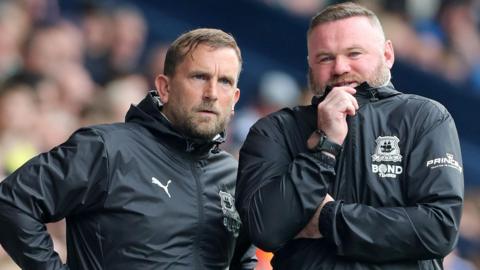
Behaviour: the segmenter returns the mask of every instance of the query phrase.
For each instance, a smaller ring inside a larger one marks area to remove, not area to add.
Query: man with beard
[[[309,75],[311,88],[316,95],[311,105],[282,110],[262,119],[253,126],[240,152],[239,174],[237,180],[237,208],[253,243],[263,249],[274,252],[272,264],[275,269],[442,269],[442,258],[452,250],[457,240],[463,200],[463,176],[459,143],[453,119],[443,106],[430,99],[398,92],[390,82],[390,70],[395,59],[391,41],[386,40],[380,22],[372,11],[353,3],[345,3],[327,7],[312,19],[307,35]]]
[[[156,78],[157,91],[152,91],[136,106],[132,106],[127,114],[125,123],[94,126],[80,129],[65,143],[34,158],[3,181],[0,186],[0,242],[22,269],[252,269],[255,264],[254,249],[242,235],[240,219],[234,205],[235,180],[237,163],[233,157],[217,148],[224,140],[224,131],[239,97],[237,85],[242,63],[241,53],[233,37],[217,29],[197,29],[181,35],[170,47],[166,56],[164,73]],[[63,265],[54,249],[44,224],[65,218],[67,225],[67,264]]]

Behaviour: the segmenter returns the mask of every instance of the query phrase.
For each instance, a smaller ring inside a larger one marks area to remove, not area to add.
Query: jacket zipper
[[[194,143],[189,140],[186,140],[186,147],[185,151],[188,153],[193,152],[191,151],[195,150],[193,144]]]
[[[373,102],[375,102],[379,100],[377,96],[376,96],[378,92],[376,89],[372,89],[369,91],[371,98],[370,96],[370,101]]]
[[[199,178],[197,174],[197,171],[196,166],[197,162],[194,162],[191,164],[192,174],[195,180],[197,193],[198,219],[198,227],[201,227],[204,222],[204,216],[203,205],[204,205],[202,193],[202,186]],[[194,255],[196,263],[196,269],[203,269],[203,267],[199,267],[202,265],[201,262],[199,253],[201,249],[200,244],[201,230],[197,228],[196,233],[195,242]]]
[[[339,181],[338,190],[344,190],[342,196],[345,196],[347,198],[351,197],[356,198],[357,195],[354,191],[354,187],[355,183],[347,182],[347,181],[351,181],[351,177],[344,178],[348,175],[354,175],[354,169],[357,164],[355,161],[355,154],[357,150],[357,146],[356,144],[358,141],[358,129],[357,131],[359,118],[357,113],[355,116],[347,117],[348,133],[346,138],[347,142],[347,149],[344,149],[341,160],[342,164],[342,179],[350,179],[345,181]],[[353,166],[346,166],[346,164],[356,164]],[[348,153],[345,152],[348,151]]]

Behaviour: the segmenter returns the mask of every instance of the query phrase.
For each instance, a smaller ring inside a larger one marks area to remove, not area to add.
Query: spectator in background
[[[110,108],[112,117],[111,122],[120,122],[124,120],[124,116],[132,104],[138,104],[142,100],[146,93],[146,89],[148,89],[149,85],[145,78],[143,76],[136,74],[131,74],[131,75],[120,78],[110,82],[106,87],[105,91],[107,98],[106,104]]]
[[[110,59],[110,63],[112,70],[112,79],[119,75],[137,72],[139,71],[140,58],[143,54],[146,39],[147,27],[143,14],[137,9],[131,6],[123,6],[114,10],[113,15],[113,20],[114,26]]]
[[[480,191],[478,187],[476,188],[471,188],[466,192],[464,210],[462,215],[462,219],[460,229],[460,236],[459,240],[456,254],[472,262],[480,269],[480,229],[479,225],[480,217]]]
[[[133,104],[138,104],[143,99],[149,86],[148,83],[143,76],[132,74],[132,75],[117,79],[109,83],[106,87],[97,97],[83,112],[83,125],[120,122],[124,120],[124,117],[132,103]]]
[[[262,75],[260,80],[256,98],[252,104],[238,111],[235,118],[232,122],[230,135],[232,133],[233,142],[231,142],[231,150],[233,153],[237,153],[246,138],[250,128],[257,120],[271,113],[286,107],[291,107],[299,103],[300,91],[298,84],[292,76],[282,71],[268,71]]]
[[[470,188],[466,192],[464,206],[460,228],[460,235],[457,247],[454,251],[445,258],[444,263],[445,270],[475,270],[480,269],[474,265],[480,265],[480,253],[478,252],[480,249],[480,227],[478,226],[480,219],[480,203],[479,188]]]
[[[430,73],[438,74],[464,89],[467,94],[478,95],[480,87],[480,34],[478,0],[461,0],[457,1],[445,0],[411,1],[358,1],[367,4],[376,11],[384,25],[386,33],[396,45],[396,53],[398,57],[409,62]]]
[[[479,15],[474,6],[475,1],[469,0],[461,0],[453,1],[443,0],[439,11],[438,20],[446,38],[446,47],[450,53],[454,55],[455,62],[451,61],[446,61],[446,69],[445,73],[450,79],[474,87],[468,91],[480,96],[480,29],[477,23],[480,19],[480,13]]]
[[[149,93],[138,106],[131,107],[127,114],[125,123],[89,127],[78,130],[63,144],[37,156],[6,178],[0,185],[0,242],[22,269],[165,269],[169,268],[180,269],[253,269],[255,265],[254,250],[241,230],[241,222],[234,205],[236,162],[232,156],[219,149],[218,145],[224,141],[224,131],[240,94],[237,84],[242,64],[241,53],[233,37],[218,29],[197,29],[181,35],[170,47],[166,57],[164,73],[156,78],[157,90]],[[44,224],[65,218],[67,225],[67,266],[63,264],[53,247],[51,235],[46,232]]]
[[[459,140],[453,119],[444,107],[438,103],[423,97],[398,92],[390,82],[394,54],[392,42],[386,39],[380,22],[373,12],[357,4],[347,3],[329,6],[313,17],[307,35],[310,88],[317,95],[312,101],[312,105],[285,109],[261,119],[252,127],[240,152],[237,186],[237,207],[253,243],[263,249],[274,252],[272,263],[274,269],[442,269],[442,259],[454,249],[458,237],[463,201],[463,173]]]
[[[83,41],[81,33],[78,28],[68,21],[61,21],[53,24],[35,28],[29,37],[24,47],[24,56],[23,71],[44,76],[53,76],[60,70],[66,66],[71,65],[81,65],[83,62]]]
[[[18,71],[22,66],[22,62],[21,47],[26,37],[30,27],[28,15],[24,5],[20,1],[12,0],[4,0],[0,2],[0,82]]]
[[[96,91],[96,86],[84,66],[73,63],[71,64],[66,64],[55,69],[55,73],[51,76],[56,82],[58,93],[58,108],[71,114],[77,117],[81,114],[82,110],[92,101]]]
[[[39,145],[38,149],[42,152],[51,150],[51,149],[65,141],[75,130],[79,128],[79,119],[75,116],[68,112],[57,108],[49,108],[51,109],[40,111],[38,116],[35,125],[36,134]]]
[[[29,159],[38,153],[38,139],[35,127],[39,113],[39,106],[37,93],[35,91],[35,87],[39,79],[34,76],[25,76],[19,75],[10,78],[0,85],[0,164],[2,164],[0,175],[11,173]]]
[[[141,11],[134,6],[105,6],[91,3],[84,8],[81,24],[82,30],[85,38],[86,48],[86,65],[96,83],[104,85],[110,81],[131,73],[137,73],[141,71],[139,64],[141,62],[144,51],[148,28],[144,17]]]
[[[146,71],[144,72],[149,80],[150,81],[154,81],[155,76],[158,72],[162,73],[164,69],[164,68],[163,64],[165,59],[168,48],[168,44],[160,43],[153,47],[149,52],[147,57],[148,61],[146,67]]]
[[[41,151],[45,151],[66,140],[72,131],[78,127],[76,123],[77,119],[59,110],[53,111],[52,107],[42,103],[43,99],[50,98],[44,93],[54,86],[45,77],[23,73],[18,73],[5,81],[0,87],[0,180],[4,178]],[[52,237],[55,244],[55,250],[59,252],[65,261],[65,238],[61,237],[64,230],[64,223],[50,223],[47,228],[53,232]],[[0,270],[19,269],[11,265],[11,261],[0,247]]]
[[[58,0],[17,0],[18,2],[22,2],[25,6],[28,12],[30,18],[33,23],[37,25],[44,24],[49,24],[58,21],[60,18],[60,12],[58,4]]]
[[[98,3],[91,2],[87,2],[81,14],[81,23],[80,23],[83,34],[85,45],[85,65],[95,82],[101,85],[108,83],[109,78],[108,59],[113,40],[113,33],[114,25],[111,13],[107,7],[104,7]]]

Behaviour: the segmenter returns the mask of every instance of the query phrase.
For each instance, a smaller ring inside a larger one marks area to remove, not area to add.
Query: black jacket
[[[65,143],[34,158],[0,183],[0,243],[23,269],[81,269],[85,270],[104,269],[112,270],[137,269],[226,269],[232,259],[231,269],[254,269],[254,249],[242,236],[238,237],[240,221],[234,205],[235,182],[237,163],[232,156],[215,147],[222,141],[193,141],[177,133],[162,115],[153,96],[149,95],[136,107],[132,106],[126,117],[126,123],[103,125],[80,129]],[[62,265],[57,254],[53,252],[52,243],[43,223],[58,221],[66,216],[68,259],[67,265]]]
[[[392,85],[380,88],[371,88],[367,85],[362,85],[355,96],[360,107],[356,115],[347,119],[349,131],[344,143],[344,149],[336,161],[323,154],[311,153],[306,148],[306,140],[316,128],[317,104],[282,110],[262,119],[253,126],[241,150],[237,184],[237,208],[254,244],[261,248],[274,252],[272,265],[277,269],[442,269],[442,258],[451,251],[457,240],[463,200],[463,176],[459,143],[454,121],[445,108],[436,102],[419,96],[403,94],[395,90]],[[323,239],[292,239],[307,223],[328,192],[336,200],[322,210],[319,221]]]

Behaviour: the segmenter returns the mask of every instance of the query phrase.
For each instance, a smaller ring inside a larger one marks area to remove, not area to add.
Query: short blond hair
[[[242,59],[241,52],[233,36],[224,32],[222,30],[210,28],[200,28],[185,33],[178,37],[169,47],[166,56],[164,66],[164,75],[168,76],[172,76],[175,74],[176,68],[184,59],[188,55],[200,44],[204,44],[214,48],[232,48],[236,52],[240,65],[240,71],[242,64]]]
[[[318,13],[311,19],[309,27],[307,33],[307,38],[315,27],[319,25],[324,23],[329,22],[340,20],[352,17],[365,17],[369,20],[372,25],[378,28],[381,32],[383,38],[385,39],[385,35],[381,24],[378,18],[374,12],[358,4],[351,2],[342,3],[328,6],[324,9]]]

